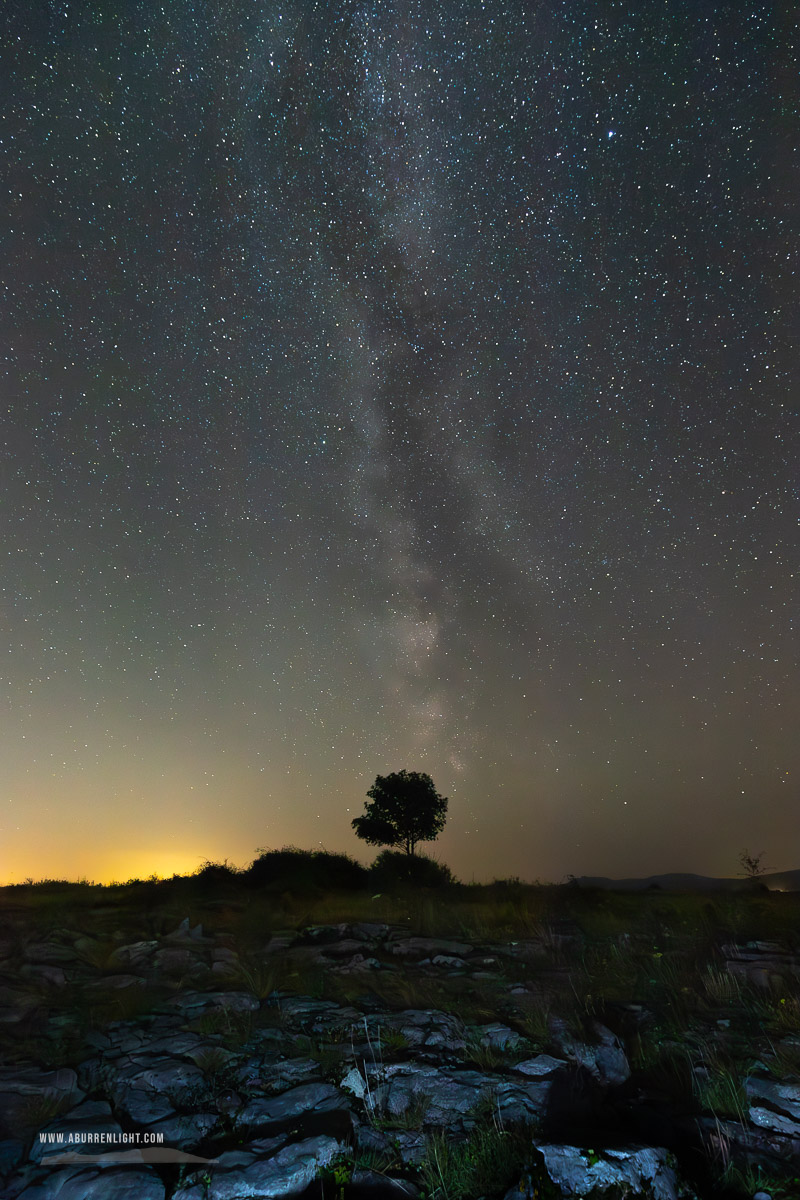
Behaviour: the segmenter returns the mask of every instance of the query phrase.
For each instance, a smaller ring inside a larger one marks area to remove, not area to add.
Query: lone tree
[[[746,847],[740,854],[738,859],[743,869],[738,874],[752,880],[757,880],[766,872],[766,868],[760,864],[764,853],[763,851],[757,855],[751,855]]]
[[[417,842],[434,840],[444,827],[448,800],[437,793],[431,777],[425,773],[401,771],[384,776],[377,776],[374,786],[366,793],[373,803],[366,804],[365,814],[352,820],[352,825],[358,837],[370,844],[405,848],[407,855],[414,855]]]

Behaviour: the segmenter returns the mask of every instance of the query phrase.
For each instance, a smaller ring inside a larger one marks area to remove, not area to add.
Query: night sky
[[[675,870],[734,876],[744,846],[775,870],[798,867],[797,486],[798,481],[797,64],[790,51],[794,5],[671,0],[609,2],[168,0],[8,1],[2,144],[10,204],[2,224],[2,709],[0,713],[0,881],[47,876],[104,880],[193,870],[208,858],[246,865],[262,846],[346,851],[368,864],[377,853],[350,829],[377,773],[424,770],[451,803],[439,840],[421,845],[467,882],[507,876],[558,881],[568,874],[638,875]]]

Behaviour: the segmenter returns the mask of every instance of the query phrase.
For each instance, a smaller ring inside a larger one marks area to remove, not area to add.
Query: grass
[[[48,1124],[61,1114],[69,1110],[73,1106],[73,1101],[70,1097],[59,1092],[46,1091],[24,1097],[19,1109],[19,1119],[23,1126],[36,1129]]]
[[[378,1113],[375,1123],[378,1128],[395,1130],[418,1131],[423,1128],[424,1120],[430,1106],[432,1097],[424,1092],[415,1092],[410,1102],[402,1112],[394,1114]]]
[[[231,1050],[239,1049],[251,1040],[257,1028],[255,1014],[249,1011],[245,1012],[233,1011],[227,1008],[216,1008],[202,1013],[186,1027],[190,1030],[205,1036],[218,1035],[224,1047]]]
[[[465,1046],[463,1054],[463,1060],[486,1072],[492,1072],[501,1071],[516,1064],[529,1056],[531,1051],[531,1045],[527,1044],[505,1049],[482,1043],[479,1033],[466,1029],[465,1034]]]
[[[800,997],[795,994],[787,994],[768,998],[763,1004],[762,1013],[768,1030],[779,1033],[800,1033]]]
[[[777,1175],[767,1171],[759,1165],[748,1165],[741,1169],[730,1163],[720,1179],[722,1184],[747,1200],[759,1191],[765,1192],[774,1200],[796,1200],[800,1193],[800,1174]]]
[[[732,1066],[725,1068],[718,1068],[712,1071],[711,1075],[697,1084],[696,1094],[702,1108],[714,1117],[732,1118],[746,1126],[749,1104],[742,1080],[737,1069]]]
[[[435,1131],[426,1138],[426,1153],[419,1169],[419,1180],[425,1196],[433,1200],[468,1200],[472,1197],[501,1196],[511,1187],[519,1185],[524,1176],[530,1174],[530,1133],[520,1129],[507,1130],[495,1123],[475,1129],[467,1142],[457,1143],[445,1131]],[[540,1180],[538,1184],[531,1182],[529,1195],[542,1197],[560,1194]]]
[[[188,1057],[192,1059],[206,1077],[212,1078],[223,1074],[229,1067],[233,1057],[231,1053],[221,1046],[204,1046],[193,1052],[188,1052]]]
[[[772,1073],[779,1079],[800,1079],[800,1041],[780,1041],[776,1043],[770,1040],[768,1044],[770,1049],[767,1065]]]
[[[270,996],[277,988],[282,973],[279,963],[267,963],[256,961],[241,962],[233,967],[228,980],[231,987],[242,988],[258,999],[263,1000]]]

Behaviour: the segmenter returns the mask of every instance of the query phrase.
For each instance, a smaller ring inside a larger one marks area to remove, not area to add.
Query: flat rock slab
[[[381,1173],[366,1169],[358,1169],[353,1172],[352,1184],[378,1191],[389,1200],[418,1200],[421,1194],[420,1190],[413,1182],[400,1178],[393,1178]]]
[[[191,991],[172,997],[156,1007],[156,1011],[169,1014],[175,1012],[183,1014],[190,1020],[202,1014],[211,1011],[252,1012],[260,1009],[260,1001],[250,993],[227,991],[203,992]]]
[[[45,1179],[26,1188],[18,1194],[19,1200],[165,1200],[165,1185],[151,1168],[129,1166],[121,1169],[105,1168],[93,1171],[66,1168],[52,1173]]]
[[[508,1120],[529,1121],[543,1113],[551,1085],[547,1080],[533,1081],[516,1080],[466,1069],[448,1069],[420,1063],[389,1064],[368,1072],[369,1089],[362,1075],[360,1088],[365,1104],[381,1115],[401,1117],[418,1106],[420,1112],[420,1122],[450,1128],[471,1117],[477,1105],[488,1100],[496,1104],[502,1116]],[[352,1071],[345,1078],[342,1084],[358,1095],[359,1084]]]
[[[329,1136],[322,1135],[286,1145],[266,1155],[262,1146],[256,1153],[249,1152],[248,1147],[221,1155],[217,1163],[209,1167],[210,1179],[208,1183],[200,1181],[183,1185],[173,1193],[172,1200],[269,1200],[302,1192],[317,1175],[319,1170],[345,1149],[344,1144]]]
[[[474,947],[466,943],[442,939],[407,936],[399,939],[390,941],[388,948],[393,955],[408,957],[419,957],[438,955],[453,955],[462,958],[474,953]]]
[[[25,948],[23,953],[26,960],[33,963],[60,964],[75,964],[77,956],[73,946],[55,942],[29,943]]]
[[[678,1200],[682,1194],[674,1170],[667,1163],[668,1152],[662,1147],[640,1147],[628,1149],[609,1149],[598,1152],[600,1156],[592,1163],[588,1151],[573,1146],[533,1143],[542,1155],[548,1175],[560,1189],[564,1197],[583,1197],[615,1186],[623,1190],[625,1195],[646,1197],[650,1200]],[[507,1200],[520,1194],[517,1188],[506,1195]]]
[[[144,940],[117,947],[109,957],[109,964],[115,966],[138,966],[147,961],[158,948],[159,943],[155,940]]]
[[[146,986],[146,981],[142,976],[131,974],[117,974],[102,977],[83,983],[84,990],[95,992],[108,992],[119,991],[131,988],[138,988]]]
[[[547,1076],[567,1065],[566,1060],[557,1058],[546,1054],[541,1054],[533,1058],[517,1063],[513,1069],[528,1076],[539,1077]]]
[[[259,1098],[250,1101],[238,1114],[238,1123],[247,1126],[292,1121],[303,1115],[313,1112],[329,1112],[335,1110],[350,1110],[349,1099],[337,1088],[325,1082],[309,1082],[289,1089],[275,1096]]]
[[[320,1064],[316,1060],[305,1058],[283,1059],[273,1063],[252,1063],[257,1067],[259,1078],[264,1087],[271,1092],[282,1092],[311,1080],[319,1080],[321,1076]]]
[[[83,1099],[85,1093],[79,1088],[76,1072],[68,1067],[48,1072],[31,1067],[0,1071],[0,1124],[5,1125],[8,1132],[16,1135],[33,1124],[28,1116],[40,1103],[46,1107],[52,1105],[62,1108],[73,1106]]]
[[[422,1010],[411,1009],[389,1015],[379,1020],[373,1017],[374,1027],[392,1028],[403,1035],[409,1048],[427,1047],[452,1051],[462,1051],[466,1045],[465,1027],[462,1021],[451,1014],[437,1010]]]
[[[501,1051],[513,1051],[529,1043],[518,1033],[502,1023],[495,1022],[487,1025],[477,1026],[470,1030],[470,1036],[476,1038],[482,1046]]]
[[[745,1080],[745,1091],[750,1101],[749,1118],[757,1126],[789,1136],[796,1137],[800,1136],[800,1085],[792,1083],[750,1077]]]
[[[90,1135],[122,1137],[122,1127],[112,1117],[110,1105],[102,1101],[86,1101],[64,1116],[49,1123],[34,1139],[29,1156],[30,1162],[47,1164],[48,1159],[67,1153],[84,1155],[101,1153],[109,1149],[109,1143],[98,1140],[88,1140]]]

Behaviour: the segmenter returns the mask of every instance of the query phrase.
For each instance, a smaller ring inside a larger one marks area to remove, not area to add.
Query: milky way
[[[788,869],[797,813],[797,344],[797,66],[780,6],[658,3],[271,3],[31,5],[13,0],[2,16],[13,46],[1,145],[10,179],[5,245],[2,625],[8,646],[0,752],[3,783],[0,876],[113,877],[191,869],[205,858],[248,862],[259,846],[321,846],[371,858],[349,827],[377,773],[424,769],[450,801],[448,824],[433,850],[462,877],[641,874],[670,869],[734,875],[743,845]]]

